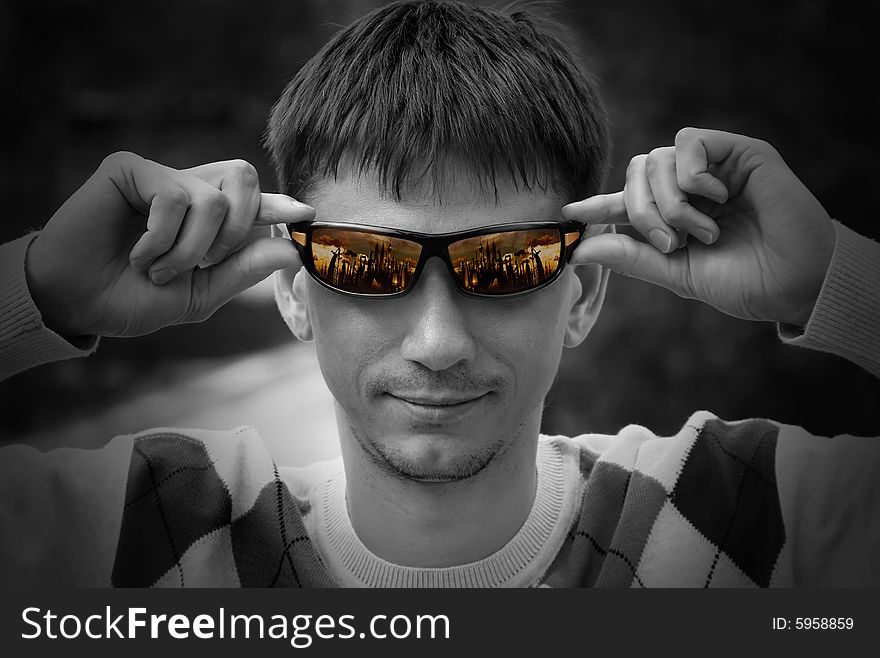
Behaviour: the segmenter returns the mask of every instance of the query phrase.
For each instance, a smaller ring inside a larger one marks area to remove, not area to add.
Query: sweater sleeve
[[[781,425],[777,439],[775,466],[780,509],[785,527],[785,541],[774,571],[774,585],[804,587],[879,587],[880,583],[880,448],[877,438],[842,435],[834,437],[813,436],[798,426]]]
[[[88,450],[65,448],[43,453],[27,445],[13,445],[0,448],[0,577],[4,586],[105,587],[110,586],[121,522],[133,442],[132,436],[119,436],[100,449]]]
[[[778,326],[780,338],[787,344],[832,353],[853,362],[880,378],[880,244],[858,234],[835,220],[835,249],[814,309],[804,329],[783,325]]]
[[[98,337],[87,337],[81,346],[76,346],[44,325],[42,316],[31,297],[26,280],[25,261],[30,244],[39,233],[35,232],[11,242],[0,246],[0,381],[20,372],[45,363],[91,354],[97,347]]]

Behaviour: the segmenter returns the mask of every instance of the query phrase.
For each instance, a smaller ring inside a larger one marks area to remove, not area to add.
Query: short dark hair
[[[443,190],[462,166],[483,191],[493,191],[497,202],[497,176],[507,176],[518,189],[552,191],[574,200],[599,192],[607,172],[610,146],[607,117],[595,83],[565,41],[565,29],[543,15],[523,10],[502,11],[450,1],[399,1],[373,11],[338,33],[295,75],[272,110],[265,139],[275,166],[281,191],[306,201],[318,180],[336,176],[341,163],[351,163],[359,174],[375,174],[382,191],[400,201],[403,187],[430,177],[434,196],[441,201]]]

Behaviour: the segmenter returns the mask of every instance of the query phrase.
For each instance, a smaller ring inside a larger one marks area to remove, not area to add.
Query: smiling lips
[[[434,407],[438,408],[460,406],[476,401],[484,397],[488,393],[475,393],[465,394],[457,393],[433,394],[387,393],[391,396],[409,404],[426,407]]]
[[[386,393],[395,402],[411,420],[414,427],[418,425],[426,428],[432,426],[446,426],[462,421],[473,413],[489,393],[471,393],[452,392],[440,394],[434,393],[429,394],[419,393]]]

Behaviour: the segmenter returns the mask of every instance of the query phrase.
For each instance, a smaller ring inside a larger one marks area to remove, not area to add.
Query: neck
[[[351,524],[361,542],[376,556],[398,565],[416,567],[445,567],[477,561],[501,549],[519,530],[528,516],[534,500],[536,485],[536,456],[540,419],[540,413],[523,426],[517,437],[513,437],[482,471],[471,478],[454,482],[420,482],[393,475],[367,455],[346,424],[340,422],[340,434],[346,477],[346,498]]]

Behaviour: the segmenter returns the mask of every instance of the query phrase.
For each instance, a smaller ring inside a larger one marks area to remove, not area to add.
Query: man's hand
[[[255,169],[244,161],[219,162],[178,171],[123,151],[109,156],[82,187],[55,214],[29,248],[26,267],[29,288],[47,326],[67,337],[84,335],[135,336],[149,333],[171,324],[203,321],[229,299],[281,268],[298,266],[299,256],[290,240],[276,238],[251,239],[252,227],[313,218],[315,210],[284,195],[261,193]]]
[[[572,263],[600,263],[618,272],[664,286],[683,297],[701,300],[734,317],[804,326],[810,316],[829,265],[834,243],[833,226],[824,208],[788,168],[777,151],[765,142],[739,135],[710,130],[686,128],[677,133],[674,147],[659,148],[631,159],[623,192],[596,196],[565,206],[562,216],[592,224],[630,224],[652,244],[646,244],[621,234],[607,233],[584,240],[574,252]]]

